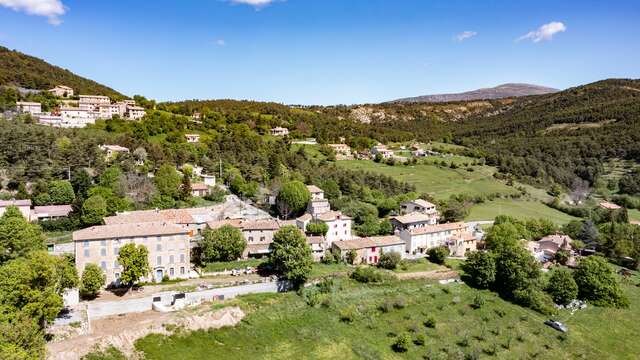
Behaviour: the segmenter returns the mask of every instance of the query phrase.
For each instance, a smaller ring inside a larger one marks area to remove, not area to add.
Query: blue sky
[[[128,95],[139,94],[160,100],[225,98],[262,100],[293,104],[325,104],[377,102],[426,94],[463,91],[510,82],[525,82],[560,88],[565,88],[611,77],[640,78],[640,1],[575,1],[337,0],[167,0],[146,1],[0,0],[0,44],[35,56],[112,87]]]

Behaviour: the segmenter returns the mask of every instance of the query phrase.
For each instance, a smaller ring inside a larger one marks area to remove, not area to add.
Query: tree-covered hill
[[[605,159],[620,158],[640,161],[640,80],[609,79],[551,94],[519,99],[498,109],[495,114],[470,117],[450,129],[459,143],[485,150],[490,163],[497,165],[504,171],[522,177],[526,177],[547,182],[553,181],[569,186],[579,177],[593,183],[602,171],[602,163]]]
[[[0,46],[0,86],[16,86],[29,89],[37,89],[42,90],[51,88],[57,85],[65,85],[73,88],[76,94],[89,94],[104,95],[116,98],[125,97],[115,90],[89,79],[84,78],[75,74],[70,71],[48,63],[38,58],[24,54],[23,53]]]

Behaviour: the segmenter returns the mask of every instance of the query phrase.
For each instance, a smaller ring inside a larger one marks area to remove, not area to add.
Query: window
[[[180,274],[183,275],[185,274],[185,267],[180,267]]]
[[[115,273],[115,277],[118,281],[120,278],[120,273]]]
[[[162,265],[162,256],[157,256],[156,262],[158,266],[161,265]]]
[[[119,254],[119,247],[114,247],[114,255],[118,256]]]
[[[185,254],[180,254],[180,262],[183,263],[185,262]]]
[[[248,239],[248,242],[253,242],[253,238],[251,235]]]
[[[100,267],[101,265],[102,270],[106,270],[107,268],[107,263],[104,261],[102,261]]]
[[[156,251],[162,251],[162,246],[161,244],[157,244],[156,247]]]
[[[161,236],[157,236],[156,238],[159,243],[162,239],[162,237]]]
[[[376,247],[372,247],[371,250],[372,252],[376,252]]]
[[[100,253],[101,256],[106,256],[107,254],[107,249],[105,248],[101,248]]]
[[[114,263],[114,268],[119,268],[119,264],[117,260],[115,260]]]
[[[169,269],[169,275],[173,277],[174,275],[174,269],[173,267]]]
[[[83,246],[86,247],[84,248],[89,247],[89,241],[85,240],[84,242],[83,240]]]
[[[260,241],[263,242],[265,241],[265,237],[263,235],[261,238],[260,236]]]
[[[101,240],[101,246],[106,246],[107,244],[106,240]]]
[[[174,255],[170,255],[169,259],[169,263],[172,264],[174,263]]]
[[[88,257],[90,256],[90,252],[89,249],[84,249],[84,257]]]

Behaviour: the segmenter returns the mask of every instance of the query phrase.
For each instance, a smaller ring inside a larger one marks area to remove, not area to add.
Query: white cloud
[[[222,47],[226,45],[226,41],[223,39],[217,39],[215,42],[216,45]]]
[[[0,0],[0,6],[3,6],[19,12],[24,12],[30,15],[42,16],[48,18],[48,22],[53,25],[58,25],[62,23],[61,16],[65,14],[66,9],[61,0]]]
[[[257,8],[260,8],[268,5],[276,1],[277,0],[228,0],[232,3],[237,4],[244,4],[253,6]]]
[[[542,41],[547,41],[552,39],[555,34],[566,31],[566,26],[561,22],[552,22],[543,25],[535,31],[531,31],[517,39],[516,41],[529,40],[533,41],[535,43]]]
[[[461,33],[456,35],[455,38],[458,42],[461,42],[465,40],[473,37],[477,35],[478,33],[474,31],[465,31]]]

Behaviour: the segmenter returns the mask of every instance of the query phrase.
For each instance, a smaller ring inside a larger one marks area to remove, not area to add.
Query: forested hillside
[[[37,89],[42,90],[51,88],[57,85],[65,85],[73,88],[76,94],[93,94],[110,96],[116,98],[124,96],[115,90],[91,80],[78,76],[70,71],[48,63],[40,59],[0,46],[0,85],[16,86],[29,89]]]
[[[484,150],[489,164],[497,165],[502,171],[537,181],[554,182],[570,186],[577,176],[592,183],[603,171],[602,164],[605,159],[619,158],[640,161],[640,80],[615,80],[611,79],[589,84],[553,94],[521,99],[504,107],[496,115],[471,117],[451,128],[457,142]]]

